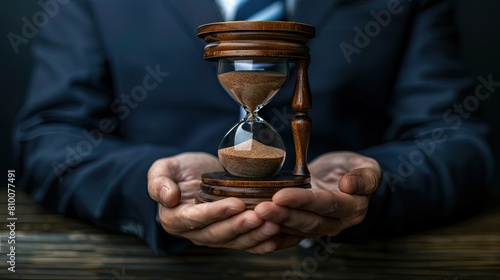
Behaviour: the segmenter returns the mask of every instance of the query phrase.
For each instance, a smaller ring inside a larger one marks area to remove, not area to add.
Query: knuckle
[[[223,240],[222,240],[215,235],[214,235],[212,231],[208,230],[203,230],[205,231],[201,231],[199,238],[202,243],[209,245],[213,247],[216,246],[221,245],[224,243]]]
[[[182,227],[187,230],[194,230],[198,229],[198,227],[197,223],[190,219],[180,219],[179,221]]]
[[[350,166],[359,166],[366,162],[366,160],[367,158],[363,156],[360,156],[354,153],[352,153],[348,158],[348,162]]]
[[[161,164],[164,159],[163,159],[159,158],[161,159],[157,159],[151,164],[151,168],[150,168],[148,173],[152,173],[150,172],[156,167]]]
[[[151,165],[147,174],[148,178],[152,177],[150,176],[155,176],[156,173],[164,168],[166,158],[162,158],[155,160]]]
[[[194,230],[199,228],[199,222],[196,221],[191,218],[197,216],[192,214],[194,213],[190,213],[191,210],[188,209],[191,209],[187,207],[181,209],[179,214],[177,218],[176,219],[181,225],[181,227],[187,230]]]
[[[327,216],[335,216],[337,214],[340,207],[339,202],[335,200],[334,199],[332,203],[328,205],[328,207],[325,212]]]
[[[197,229],[197,226],[190,220],[185,220],[181,221],[182,226],[187,230],[193,230]]]
[[[310,223],[308,228],[306,229],[306,233],[311,234],[321,234],[323,230],[324,226],[321,220],[319,219],[315,219]]]
[[[361,215],[364,215],[366,212],[368,208],[368,199],[365,197],[359,197],[359,199],[355,207],[352,212],[354,216],[355,215],[357,216]]]

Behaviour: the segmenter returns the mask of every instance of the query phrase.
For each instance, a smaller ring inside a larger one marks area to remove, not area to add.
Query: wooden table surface
[[[495,207],[475,217],[453,225],[413,235],[386,240],[374,240],[361,244],[333,244],[320,256],[307,255],[299,248],[288,249],[263,256],[254,255],[238,251],[195,248],[180,256],[156,257],[143,242],[132,236],[110,233],[62,216],[48,213],[32,203],[26,195],[16,193],[16,239],[15,273],[8,271],[8,239],[7,190],[0,190],[0,218],[1,228],[0,279],[103,279],[126,280],[153,279],[387,279],[436,279],[445,280],[480,279],[500,279],[500,207]]]

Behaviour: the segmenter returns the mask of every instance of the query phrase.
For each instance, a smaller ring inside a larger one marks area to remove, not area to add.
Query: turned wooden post
[[[306,176],[310,175],[307,165],[307,153],[312,123],[312,122],[308,114],[308,112],[312,105],[312,100],[307,76],[309,60],[301,59],[296,62],[297,67],[296,80],[293,98],[292,101],[292,107],[296,113],[295,117],[292,119],[291,123],[295,149],[296,160],[294,169],[292,174],[298,176]]]

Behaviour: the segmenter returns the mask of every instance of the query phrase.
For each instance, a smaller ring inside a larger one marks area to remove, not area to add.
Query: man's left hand
[[[369,204],[370,196],[381,183],[381,169],[376,160],[351,152],[333,152],[322,155],[309,164],[311,175],[311,189],[290,188],[281,190],[273,196],[272,202],[263,202],[256,206],[255,213],[263,219],[280,225],[281,234],[270,240],[276,249],[281,249],[295,245],[303,239],[321,236],[333,236],[345,229],[360,223],[365,217]]]

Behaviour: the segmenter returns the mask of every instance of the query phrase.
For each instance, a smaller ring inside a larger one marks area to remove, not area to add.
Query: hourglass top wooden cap
[[[229,22],[218,22],[206,24],[199,26],[197,33],[198,37],[202,38],[207,42],[204,55],[204,59],[214,59],[232,57],[236,58],[241,57],[277,57],[303,59],[310,59],[309,49],[306,44],[315,34],[315,28],[310,25],[301,23],[284,21],[231,21]]]

